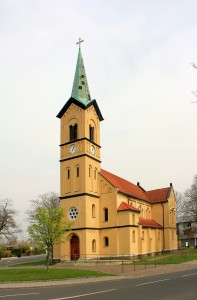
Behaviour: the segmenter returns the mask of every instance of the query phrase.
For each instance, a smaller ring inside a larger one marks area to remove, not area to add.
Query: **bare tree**
[[[197,69],[197,65],[195,63],[191,62],[190,64],[191,64],[193,68]],[[196,98],[197,96],[197,90],[195,90],[191,92],[195,95]],[[192,101],[192,103],[197,103],[197,101]]]
[[[194,179],[192,185],[185,191],[184,196],[184,202],[181,210],[184,215],[189,219],[192,221],[197,222],[197,173],[194,177]]]
[[[57,193],[53,192],[50,192],[46,193],[39,195],[37,199],[35,199],[31,200],[31,207],[27,212],[28,215],[30,219],[30,221],[34,220],[36,211],[39,208],[46,209],[59,207],[59,205],[60,201]]]
[[[3,236],[9,239],[15,234],[20,232],[20,230],[17,225],[15,220],[16,214],[17,213],[13,208],[13,204],[11,199],[1,199],[0,202],[0,237]]]
[[[176,205],[176,215],[178,220],[182,218],[182,208],[184,203],[184,199],[183,194],[177,191],[175,191]]]

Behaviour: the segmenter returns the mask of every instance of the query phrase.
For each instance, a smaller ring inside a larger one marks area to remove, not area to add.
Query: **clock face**
[[[95,147],[92,145],[91,144],[90,150],[93,155],[95,154]]]
[[[76,144],[75,146],[74,144],[70,146],[69,150],[69,154],[74,154],[75,153],[77,149]]]

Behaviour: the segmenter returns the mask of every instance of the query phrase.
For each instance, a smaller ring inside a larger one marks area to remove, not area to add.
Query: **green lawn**
[[[27,281],[31,281],[54,280],[74,278],[90,277],[111,276],[111,274],[108,274],[89,270],[67,269],[54,269],[50,268],[48,273],[46,269],[39,269],[19,268],[17,269],[1,269],[0,272],[0,282],[6,282]]]
[[[160,255],[153,257],[147,257],[136,262],[134,263],[139,264],[161,264],[177,264],[185,262],[197,260],[197,250],[189,249],[185,251],[181,251],[181,250],[174,254],[170,254]]]

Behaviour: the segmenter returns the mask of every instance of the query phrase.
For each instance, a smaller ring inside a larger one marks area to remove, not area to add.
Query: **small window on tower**
[[[82,81],[82,85],[85,85],[85,83],[86,82]]]
[[[81,74],[81,78],[84,78],[86,76],[82,75]]]
[[[77,174],[76,174],[78,178],[79,176],[79,167],[77,167]]]
[[[108,220],[108,209],[106,208],[104,208],[104,221],[107,222]]]
[[[108,237],[104,237],[104,246],[107,247],[109,246],[109,238]]]
[[[78,89],[82,89],[82,86],[78,86]]]

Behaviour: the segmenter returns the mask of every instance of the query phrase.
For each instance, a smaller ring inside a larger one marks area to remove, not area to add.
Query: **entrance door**
[[[80,257],[79,246],[79,240],[78,236],[74,235],[73,235],[70,241],[71,249],[71,260],[76,260]]]

